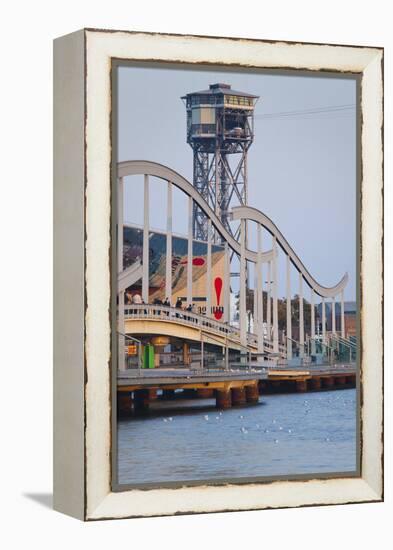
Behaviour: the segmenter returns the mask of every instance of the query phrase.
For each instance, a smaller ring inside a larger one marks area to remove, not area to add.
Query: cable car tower
[[[210,85],[208,90],[190,93],[182,97],[187,109],[187,141],[193,150],[193,185],[211,207],[230,233],[236,238],[238,230],[233,231],[229,222],[229,213],[231,206],[247,204],[247,152],[253,141],[254,133],[254,109],[258,96],[233,90],[229,84],[218,83]],[[194,202],[193,213],[193,235],[195,239],[207,241],[207,219]],[[220,240],[216,234],[215,241]]]

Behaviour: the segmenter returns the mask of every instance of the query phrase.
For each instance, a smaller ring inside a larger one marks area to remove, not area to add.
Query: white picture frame
[[[54,506],[56,510],[84,520],[149,516],[379,501],[383,499],[383,123],[383,49],[367,47],[277,42],[257,40],[84,29],[54,41],[54,154],[55,221],[54,440]],[[360,270],[361,340],[360,379],[361,407],[360,411],[361,473],[359,477],[234,484],[219,486],[202,485],[177,488],[139,489],[111,492],[111,126],[111,63],[120,60],[190,63],[300,71],[347,72],[361,74],[361,95]]]

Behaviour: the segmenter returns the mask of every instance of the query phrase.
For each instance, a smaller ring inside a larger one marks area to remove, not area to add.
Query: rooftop
[[[224,94],[229,95],[245,97],[258,99],[260,97],[255,95],[244,92],[233,90],[229,84],[221,83],[216,83],[214,84],[210,84],[208,89],[195,92],[189,93],[181,98],[184,99],[189,96],[198,95],[220,95]]]

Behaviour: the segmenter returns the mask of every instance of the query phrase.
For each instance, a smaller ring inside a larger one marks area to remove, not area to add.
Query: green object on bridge
[[[142,366],[142,368],[154,368],[155,364],[154,363],[154,346],[150,344],[147,344],[144,348]]]

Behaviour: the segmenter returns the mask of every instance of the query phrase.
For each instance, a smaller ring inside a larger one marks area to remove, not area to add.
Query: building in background
[[[356,337],[357,333],[357,306],[356,301],[345,301],[344,306],[345,338]],[[332,304],[327,301],[325,305],[326,309],[326,331],[332,331]],[[339,301],[335,305],[336,329],[336,333],[341,333],[341,305]],[[321,320],[322,318],[322,302],[317,307],[317,316],[320,326],[318,327],[321,332],[322,330]]]

